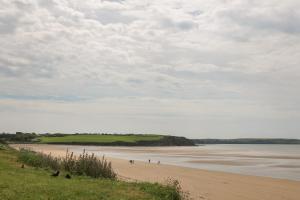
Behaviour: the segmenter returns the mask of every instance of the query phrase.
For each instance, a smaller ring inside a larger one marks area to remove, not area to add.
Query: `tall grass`
[[[157,196],[159,196],[158,200],[159,199],[180,200],[191,200],[191,198],[188,192],[183,191],[178,180],[173,180],[175,179],[167,178],[169,179],[165,180],[164,184],[162,185],[158,183],[156,183],[138,182],[140,183],[136,182],[136,183],[142,190]]]
[[[18,160],[28,165],[29,165],[40,168],[49,168],[55,170],[59,170],[60,168],[61,159],[51,156],[51,154],[46,154],[34,152],[27,149],[20,149],[19,153],[18,154]]]
[[[37,153],[27,149],[20,149],[18,156],[18,160],[26,164],[36,167],[45,168],[49,168],[55,170],[62,170],[70,172],[72,174],[89,176],[95,178],[106,178],[115,179],[117,174],[112,170],[111,162],[109,162],[103,157],[100,159],[93,154],[90,155],[84,151],[77,157],[72,153],[66,152],[66,156],[63,158],[59,158],[55,157],[50,154]]]
[[[90,155],[84,150],[82,154],[81,153],[77,159],[74,155],[72,151],[70,154],[67,150],[66,156],[62,161],[62,165],[63,169],[77,175],[85,175],[96,178],[100,177],[105,178],[114,178],[117,176],[116,175],[112,168],[111,164],[112,163],[107,161],[104,157],[104,156],[100,159],[93,154]]]
[[[168,178],[165,183],[167,188],[168,188],[169,192],[169,198],[170,196],[172,200],[190,200],[190,194],[188,192],[184,191],[183,190],[181,186],[179,181],[175,179],[169,178]]]
[[[0,141],[0,150],[4,150],[7,149],[7,146],[3,144],[2,145]]]

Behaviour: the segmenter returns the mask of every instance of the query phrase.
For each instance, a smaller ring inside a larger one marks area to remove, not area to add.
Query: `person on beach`
[[[129,160],[130,164],[134,164],[134,160]]]
[[[151,163],[151,160],[149,158],[148,162]]]

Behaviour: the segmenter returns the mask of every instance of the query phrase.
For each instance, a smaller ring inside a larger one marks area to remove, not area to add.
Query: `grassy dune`
[[[99,200],[103,199],[116,200],[162,200],[166,200],[179,199],[174,192],[174,188],[150,183],[130,183],[116,180],[106,179],[100,179],[90,178],[86,176],[72,176],[72,179],[64,179],[64,171],[60,177],[50,177],[51,171],[46,169],[36,168],[25,166],[25,168],[21,168],[21,164],[17,160],[17,151],[7,148],[2,145],[0,149],[0,200],[20,200],[43,199],[64,200],[68,199],[77,200],[81,199],[90,200]]]
[[[156,135],[101,135],[83,134],[77,135],[67,135],[63,136],[51,137],[43,136],[38,139],[40,139],[40,143],[74,143],[78,142],[89,143],[98,143],[96,142],[103,143],[122,142],[126,142],[133,143],[139,141],[154,141],[159,140],[164,136]]]

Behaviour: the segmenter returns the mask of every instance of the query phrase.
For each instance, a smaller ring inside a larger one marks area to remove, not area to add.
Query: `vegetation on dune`
[[[71,153],[67,152],[65,158],[59,158],[52,156],[49,153],[48,155],[41,153],[34,152],[27,149],[21,149],[18,155],[18,160],[30,166],[45,168],[50,168],[53,170],[63,170],[71,173],[72,174],[89,176],[95,178],[109,178],[113,179],[116,178],[116,174],[113,170],[110,162],[109,162],[103,157],[100,159],[93,155],[95,154],[89,155],[84,152],[77,157]]]
[[[113,171],[112,167],[111,162],[108,162],[103,155],[102,159],[97,158],[94,154],[89,155],[84,151],[78,158],[71,153],[67,152],[65,157],[62,161],[62,165],[63,169],[77,175],[86,175],[95,178],[100,178],[98,177],[115,179],[117,174]]]
[[[26,165],[22,169],[20,161],[18,163],[18,157],[20,152],[11,149],[3,144],[3,148],[0,149],[0,193],[1,200],[6,200],[10,199],[19,200],[44,199],[66,200],[67,199],[77,200],[81,199],[90,200],[154,200],[179,200],[185,198],[181,195],[179,185],[174,181],[169,184],[164,186],[157,183],[142,183],[136,182],[130,183],[114,179],[100,178],[90,178],[87,176],[81,176],[73,175],[71,180],[64,178],[65,171],[61,171],[62,175],[55,177],[51,177],[49,169],[45,168],[56,168],[42,164],[43,167],[31,167],[30,165]],[[37,156],[28,151],[27,160],[29,159],[28,157]],[[35,164],[40,162],[33,161]]]
[[[7,149],[7,146],[3,144],[0,143],[0,150],[4,150]]]
[[[58,158],[52,157],[50,154],[48,155],[42,153],[38,153],[31,151],[27,149],[20,149],[20,150],[17,155],[18,159],[18,161],[31,166],[38,168],[48,168],[53,170],[57,170],[60,169],[60,159]]]

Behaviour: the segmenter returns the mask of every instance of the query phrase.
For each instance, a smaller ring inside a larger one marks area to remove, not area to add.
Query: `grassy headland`
[[[67,134],[61,135],[57,135],[53,136],[49,135],[39,137],[40,141],[40,143],[104,143],[123,142],[134,143],[140,141],[156,141],[160,140],[164,136],[158,135],[118,135],[90,134],[79,134],[65,135]]]
[[[127,200],[131,199],[148,200],[169,200],[182,199],[174,186],[163,186],[159,184],[143,183],[130,183],[114,179],[96,178],[92,178],[85,176],[72,175],[71,179],[63,178],[67,171],[62,171],[59,177],[50,177],[51,172],[50,169],[37,167],[33,167],[26,165],[22,168],[22,163],[17,160],[20,152],[11,149],[5,145],[1,145],[0,152],[0,195],[1,199],[6,200],[12,199],[16,200],[47,199],[63,200],[70,199],[74,200],[79,199],[94,200],[103,199],[118,200],[122,199]]]
[[[0,134],[0,140],[10,143],[31,143],[54,144],[60,144],[83,145],[91,145],[114,146],[194,146],[194,142],[191,140],[184,137],[172,136],[165,135],[143,134],[45,134],[25,133],[19,132],[15,134]]]
[[[138,134],[127,134],[123,135],[119,134],[73,134],[69,135],[65,134],[61,134],[49,135],[51,134],[39,137],[38,136],[39,143],[52,144],[64,144],[87,145],[91,145],[114,146],[192,146],[194,145],[193,141],[183,137],[171,136],[158,135]]]
[[[300,144],[300,140],[298,139],[277,138],[276,138],[240,138],[236,139],[193,139],[194,143],[199,144]]]

